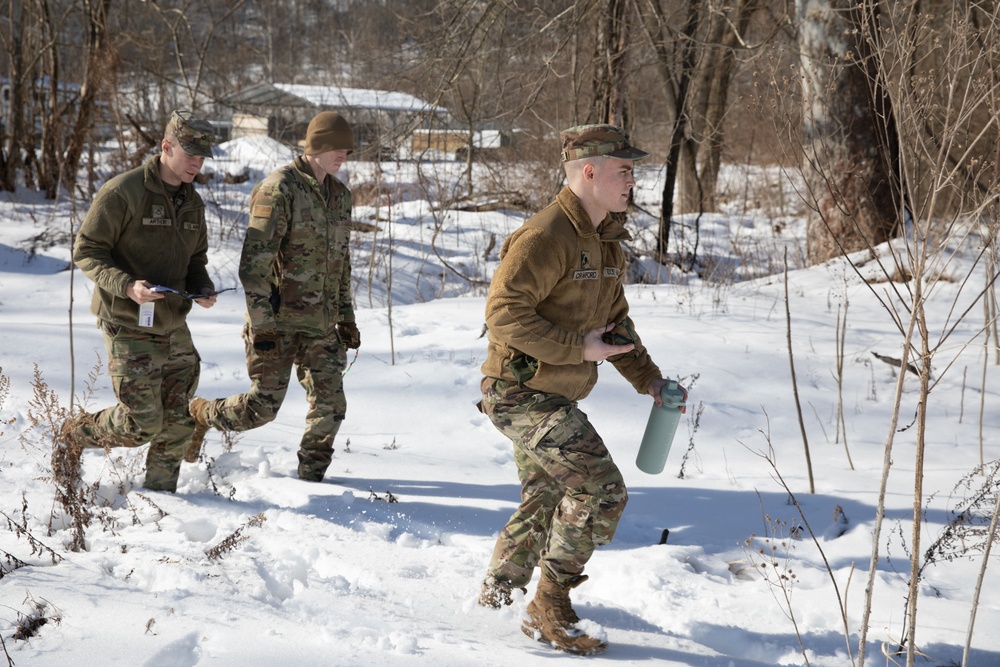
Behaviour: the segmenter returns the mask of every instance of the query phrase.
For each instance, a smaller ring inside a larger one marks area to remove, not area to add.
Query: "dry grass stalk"
[[[265,513],[260,513],[250,518],[247,522],[239,527],[217,545],[209,549],[206,554],[210,560],[216,560],[220,559],[227,553],[235,549],[250,538],[242,532],[248,527],[261,527],[266,519]]]

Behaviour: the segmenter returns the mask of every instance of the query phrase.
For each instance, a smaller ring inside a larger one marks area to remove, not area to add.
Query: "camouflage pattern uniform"
[[[522,488],[521,503],[500,534],[491,559],[487,580],[502,582],[511,588],[523,588],[530,581],[534,567],[540,563],[556,581],[567,582],[580,575],[595,548],[610,543],[627,501],[627,494],[623,478],[601,438],[576,404],[559,395],[519,388],[516,383],[486,377],[483,383],[483,409],[497,429],[513,441],[515,459]]]
[[[274,420],[286,394],[294,364],[308,400],[307,422],[298,453],[298,477],[313,481],[321,480],[332,460],[333,442],[348,409],[341,379],[346,363],[346,348],[337,331],[337,324],[354,321],[350,279],[351,268],[349,248],[350,234],[351,194],[348,188],[330,174],[320,184],[301,155],[292,163],[278,169],[254,187],[250,201],[251,214],[240,264],[240,278],[245,289],[248,309],[244,337],[250,386],[249,392],[207,402],[206,423],[219,430],[242,431],[254,428]],[[262,354],[252,344],[264,334],[276,338],[276,349]]]
[[[597,379],[597,363],[583,360],[583,335],[610,322],[621,322],[631,330],[622,282],[626,261],[619,242],[630,238],[622,225],[608,216],[596,230],[577,196],[565,187],[554,202],[509,236],[501,251],[501,262],[492,280],[486,307],[489,340],[480,407],[499,431],[512,440],[522,491],[521,503],[499,536],[486,576],[486,587],[522,588],[530,581],[534,566],[540,566],[545,576],[567,587],[578,581],[594,549],[611,541],[628,498],[623,478],[602,440],[576,403],[589,394]],[[608,358],[640,394],[661,374],[637,336],[633,351]]]
[[[77,235],[74,250],[74,262],[95,285],[91,308],[103,333],[108,357],[108,371],[119,404],[70,422],[71,435],[82,448],[135,447],[151,442],[146,462],[145,488],[175,492],[183,456],[195,426],[187,407],[199,381],[200,359],[185,321],[192,301],[171,294],[155,303],[152,327],[138,327],[139,305],[125,294],[134,280],[143,280],[193,294],[215,289],[207,271],[207,230],[204,204],[190,182],[167,188],[159,175],[159,155],[139,167],[109,180],[98,192]],[[211,155],[212,129],[205,121],[175,124],[173,119],[168,129],[190,154]]]

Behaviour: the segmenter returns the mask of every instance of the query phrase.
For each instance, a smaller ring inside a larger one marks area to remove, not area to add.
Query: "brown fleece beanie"
[[[305,140],[304,154],[311,155],[333,150],[346,150],[350,153],[354,151],[354,134],[348,122],[336,112],[330,111],[324,111],[316,115],[310,122],[307,129]]]

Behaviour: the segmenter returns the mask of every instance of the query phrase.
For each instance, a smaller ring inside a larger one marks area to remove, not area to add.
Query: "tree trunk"
[[[930,390],[930,374],[932,355],[929,344],[929,335],[921,285],[915,285],[914,300],[916,307],[913,315],[917,320],[917,326],[920,336],[920,386],[916,420],[916,449],[914,471],[913,523],[909,548],[911,565],[907,602],[908,621],[906,643],[907,667],[913,667],[915,663],[917,618],[922,566],[921,536],[924,525],[922,521],[925,509],[923,504],[924,496],[923,488],[927,439],[927,406]],[[905,372],[901,363],[900,373]],[[920,276],[926,275],[924,271],[920,271]],[[919,266],[925,266],[921,260]]]
[[[729,110],[728,95],[730,91],[730,83],[736,68],[736,51],[742,46],[742,36],[747,33],[751,18],[760,6],[759,0],[738,0],[732,22],[726,22],[730,29],[724,32],[721,43],[721,56],[713,70],[710,90],[704,114],[706,128],[700,181],[704,211],[717,211],[717,186],[724,144],[724,122]]]
[[[24,49],[25,38],[23,5],[15,0],[9,0],[6,24],[9,33],[4,35],[7,48],[8,71],[6,75],[8,83],[7,116],[0,120],[4,144],[2,148],[5,155],[3,170],[0,174],[0,187],[10,192],[16,191],[17,176],[23,165],[22,154],[22,140],[24,128],[24,106],[25,94],[24,83],[26,79]]]
[[[707,210],[705,203],[706,196],[702,189],[702,182],[698,167],[699,143],[691,136],[683,137],[681,149],[678,156],[679,162],[677,170],[677,193],[678,201],[675,208],[678,213],[699,213]]]
[[[631,0],[603,0],[600,9],[594,60],[594,105],[591,117],[596,123],[608,123],[627,128],[629,123],[624,90],[627,75],[625,71],[629,38],[627,17]]]
[[[796,0],[799,23],[803,101],[803,173],[812,210],[807,222],[807,255],[809,262],[815,264],[840,255],[872,247],[890,239],[898,232],[899,218],[896,174],[898,170],[898,148],[891,105],[875,65],[866,37],[876,27],[878,7],[869,0]]]
[[[107,21],[111,0],[83,0],[83,9],[88,30],[86,42],[86,68],[80,92],[76,117],[69,134],[62,164],[62,182],[67,191],[72,192],[75,187],[86,139],[93,125],[94,111],[99,92],[111,68],[114,59],[113,50],[108,43],[108,28]]]
[[[667,255],[670,229],[674,207],[674,192],[681,148],[685,137],[688,119],[686,111],[686,107],[691,78],[694,67],[695,50],[694,37],[698,28],[701,0],[689,0],[687,17],[684,28],[680,51],[682,64],[680,68],[676,90],[673,128],[671,133],[670,146],[666,167],[656,251],[658,261],[665,262]],[[668,66],[663,54],[658,53],[665,72]],[[660,24],[662,33],[665,21]]]
[[[750,20],[759,6],[759,0],[737,0],[731,9],[722,8],[722,12],[710,12],[708,33],[699,49],[697,72],[689,105],[690,130],[680,157],[678,192],[679,198],[678,211],[683,212],[707,212],[717,210],[716,198],[718,175],[721,167],[724,142],[723,126],[729,109],[728,96],[731,81],[736,65],[736,51],[741,48],[742,36],[746,34]]]
[[[42,52],[42,75],[40,83],[47,83],[47,91],[38,91],[43,101],[39,106],[39,113],[41,121],[41,159],[38,170],[38,185],[44,192],[47,199],[54,199],[59,184],[60,166],[60,147],[62,143],[62,115],[65,95],[61,93],[62,85],[59,49],[59,41],[55,33],[51,11],[47,0],[38,0],[38,19],[42,42],[45,46]]]
[[[716,68],[720,66],[723,55],[722,40],[729,24],[727,19],[718,12],[710,11],[705,19],[708,23],[702,44],[697,50],[696,63],[687,107],[688,131],[679,155],[678,176],[678,193],[677,212],[706,212],[706,191],[710,186],[702,181],[698,162],[706,137],[710,136],[712,129],[707,115]]]

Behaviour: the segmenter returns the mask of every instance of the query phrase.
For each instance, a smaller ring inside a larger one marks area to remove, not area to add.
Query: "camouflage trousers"
[[[130,328],[116,326],[105,322],[102,326],[108,358],[108,372],[119,404],[75,421],[76,438],[84,448],[104,448],[110,446],[136,447],[150,443],[146,461],[145,489],[176,492],[181,462],[194,430],[194,422],[187,407],[197,387],[200,374],[200,359],[187,326],[182,326],[169,334],[157,335]]]
[[[522,488],[521,503],[498,536],[485,581],[523,588],[530,581],[534,567],[538,565],[546,576],[564,585],[582,573],[595,548],[611,542],[627,501],[625,484],[604,443],[577,404],[561,396],[518,387],[515,383],[484,377],[482,409],[497,429],[513,441],[515,459]]]
[[[248,392],[209,402],[207,414],[209,424],[221,431],[244,431],[261,426],[275,419],[286,395],[294,365],[299,383],[306,390],[308,405],[305,428],[298,453],[298,477],[305,480],[321,481],[332,460],[334,439],[346,415],[347,406],[343,386],[343,373],[346,366],[346,349],[335,335],[328,337],[313,337],[283,331],[277,348],[264,356],[253,347],[248,325],[243,330],[248,374],[252,384]]]

